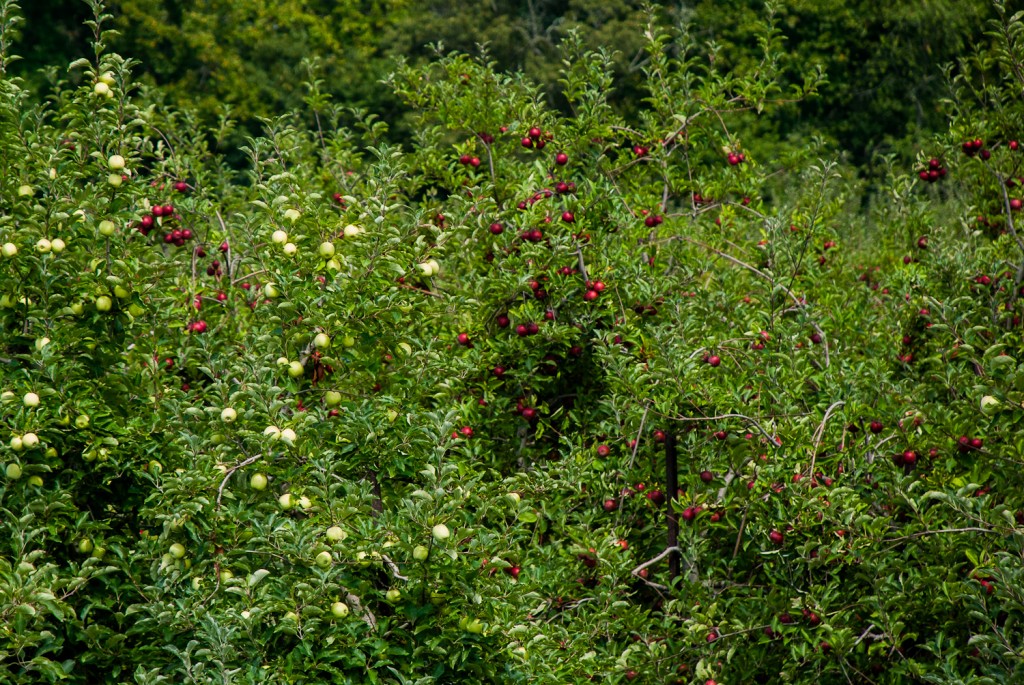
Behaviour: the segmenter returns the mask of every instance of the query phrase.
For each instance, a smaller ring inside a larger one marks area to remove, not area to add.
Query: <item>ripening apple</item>
[[[347,538],[347,534],[340,526],[332,526],[326,530],[325,536],[332,542],[339,542],[344,540]]]
[[[338,601],[331,604],[331,612],[335,619],[340,619],[344,618],[350,613],[349,607],[344,602]]]
[[[115,154],[108,158],[108,168],[113,171],[119,171],[124,169],[126,165],[126,162],[123,156]]]
[[[24,395],[23,399],[23,403],[25,407],[29,408],[33,408],[38,407],[40,403],[39,395],[33,392],[29,392]]]
[[[230,407],[222,409],[220,416],[221,420],[226,423],[231,423],[235,421],[237,417],[237,411]]]
[[[18,251],[17,245],[9,242],[4,244],[0,249],[0,254],[6,258],[10,258],[16,255]]]
[[[289,493],[285,493],[278,498],[278,502],[280,507],[285,510],[291,509],[294,505],[294,500],[293,496]]]
[[[12,462],[6,466],[5,472],[8,479],[11,480],[19,480],[22,474],[22,470],[19,464]]]
[[[341,403],[342,397],[341,393],[337,391],[331,391],[325,392],[325,403],[329,406],[335,406]]]
[[[41,351],[52,341],[47,337],[42,337],[37,339],[36,339],[34,344],[37,351]]]
[[[441,542],[448,539],[451,534],[449,528],[444,524],[437,524],[432,529],[432,535],[437,542]]]
[[[34,433],[30,432],[24,434],[21,438],[22,443],[25,449],[33,449],[39,445],[39,437]]]
[[[330,336],[322,332],[317,334],[314,338],[313,343],[316,348],[321,349],[325,349],[329,347],[331,342]]]
[[[333,243],[328,241],[324,241],[319,247],[318,251],[321,257],[328,259],[332,257],[335,253],[335,247]]]
[[[268,480],[265,474],[259,473],[255,473],[250,478],[250,486],[253,490],[262,491],[268,486]]]
[[[297,361],[291,361],[288,366],[288,375],[293,378],[298,378],[304,375],[304,367],[301,362]]]
[[[185,556],[186,550],[182,544],[178,543],[174,543],[169,547],[168,551],[170,555],[176,559],[181,559]]]
[[[413,558],[417,561],[424,561],[428,558],[429,554],[429,549],[425,546],[421,545],[417,545],[413,550]]]
[[[100,296],[95,299],[95,306],[98,312],[107,312],[111,310],[113,303],[110,297],[106,296]]]
[[[329,551],[321,551],[315,558],[315,562],[317,566],[323,569],[329,568],[332,564],[333,559]]]
[[[109,236],[113,235],[116,229],[115,225],[112,221],[106,220],[102,220],[98,226],[98,230],[101,235],[110,237]]]

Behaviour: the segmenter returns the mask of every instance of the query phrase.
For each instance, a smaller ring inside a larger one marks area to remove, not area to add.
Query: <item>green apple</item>
[[[120,155],[114,155],[108,157],[108,168],[113,171],[119,171],[125,168],[126,164],[125,159]]]
[[[24,395],[23,399],[23,403],[25,407],[29,408],[33,408],[38,407],[40,403],[39,395],[33,392],[29,392]]]
[[[98,81],[104,83],[109,86],[114,86],[116,81],[113,73],[108,71],[99,76]]]
[[[81,301],[77,301],[69,305],[69,309],[73,315],[77,316],[81,316],[84,312],[84,306]]]
[[[58,238],[54,238],[51,242],[52,251],[55,253],[61,253],[65,249],[66,245],[62,239]]]
[[[123,179],[121,175],[115,173],[108,175],[107,180],[108,184],[115,188],[122,185]]]
[[[433,275],[433,269],[432,265],[428,262],[424,262],[419,264],[418,263],[418,267],[424,275],[428,277]]]
[[[110,297],[106,296],[100,296],[95,299],[95,306],[98,312],[108,312],[111,310],[113,303]]]
[[[120,299],[124,299],[130,297],[131,292],[119,284],[115,286],[113,292],[116,297]]]
[[[428,558],[429,554],[429,549],[425,546],[421,545],[417,545],[413,550],[413,558],[417,561],[424,561]]]
[[[44,482],[41,477],[37,475],[32,475],[28,480],[29,485],[40,487],[44,486]]]
[[[107,83],[103,82],[97,82],[94,86],[94,93],[98,96],[111,98],[113,94],[110,87]]]
[[[186,551],[184,546],[179,543],[175,543],[170,546],[168,550],[169,554],[176,559],[182,559],[185,555]]]
[[[292,611],[288,611],[283,615],[282,620],[287,621],[294,622],[298,623],[298,615]]]
[[[294,209],[289,209],[284,212],[284,217],[292,223],[294,224],[301,216],[301,214],[298,210]]]
[[[294,256],[297,252],[297,247],[294,243],[288,242],[282,248],[284,253],[288,256]]]
[[[325,403],[329,406],[335,406],[341,403],[342,399],[342,396],[340,392],[334,390],[325,392]]]
[[[271,238],[273,243],[277,244],[282,245],[288,242],[288,234],[284,231],[279,229],[279,230],[274,231]]]
[[[88,554],[92,552],[94,548],[93,542],[87,538],[82,538],[78,543],[78,551],[83,554]]]
[[[115,225],[112,221],[106,220],[101,220],[98,226],[99,233],[104,236],[110,236],[114,234],[116,229]]]
[[[324,241],[319,247],[318,251],[321,257],[328,259],[335,254],[335,247],[333,243],[328,241]]]
[[[359,235],[364,232],[362,228],[358,226],[353,224],[349,224],[344,228],[343,233],[346,238],[353,238]]]
[[[233,578],[234,576],[233,572],[229,569],[222,569],[220,572],[220,578],[221,582],[225,582]]]
[[[277,426],[271,425],[265,428],[263,435],[269,437],[272,441],[276,441],[281,438],[282,434],[281,430]]]
[[[281,430],[281,440],[285,442],[286,444],[293,445],[297,438],[295,431],[289,428]]]
[[[39,437],[34,433],[30,432],[25,434],[21,437],[22,443],[25,449],[33,449],[39,445]]]
[[[230,423],[234,422],[237,418],[237,411],[230,407],[222,409],[220,416],[221,420],[226,423]]]
[[[105,548],[101,546],[94,548],[90,556],[95,559],[102,559],[106,552]],[[185,564],[187,569],[190,565],[190,561],[186,560]]]
[[[193,590],[197,590],[201,587],[202,580],[200,576],[196,576],[192,578],[191,583]]]
[[[0,254],[6,258],[10,258],[16,255],[18,251],[17,245],[9,242],[4,244],[0,249]]]
[[[331,526],[326,531],[326,537],[332,542],[339,542],[344,540],[347,538],[347,534],[340,526]]]
[[[162,471],[162,464],[158,461],[152,460],[147,464],[149,473],[154,474],[160,474]]]
[[[293,378],[298,378],[304,375],[304,367],[301,362],[297,361],[291,361],[288,366],[288,375]]]
[[[262,491],[268,486],[268,478],[263,473],[255,473],[250,478],[250,486],[253,490]]]
[[[321,551],[315,558],[315,562],[317,566],[323,569],[329,568],[332,564],[333,559],[329,551]]]
[[[301,509],[306,510],[310,509],[312,506],[312,502],[307,496],[303,495],[299,499],[297,504]]]
[[[43,337],[36,339],[34,344],[37,351],[41,351],[52,341],[47,337]]]
[[[328,269],[335,271],[341,271],[341,262],[334,258],[328,260],[326,265]]]
[[[345,335],[342,342],[344,347],[349,348],[353,347],[356,343],[355,338],[351,335]]]
[[[50,252],[52,248],[52,244],[47,238],[41,238],[36,242],[35,247],[36,251],[41,254],[45,254]]]
[[[390,602],[395,602],[401,599],[402,594],[400,590],[396,589],[389,589],[386,593],[386,600]]]
[[[337,619],[341,619],[347,616],[350,612],[349,607],[343,602],[339,601],[333,603],[331,606],[331,614]]]
[[[998,412],[1001,402],[993,396],[987,395],[981,398],[980,403],[980,411],[987,416],[990,416]]]
[[[442,542],[450,537],[451,533],[448,527],[444,524],[437,524],[432,529],[432,535],[437,542]]]
[[[516,505],[520,503],[521,499],[519,494],[515,492],[511,492],[506,495],[509,501]]]
[[[440,271],[439,263],[436,260],[432,259],[427,262],[431,269],[431,275],[438,275]]]
[[[295,504],[293,496],[289,492],[281,495],[278,499],[279,506],[284,510],[288,510],[292,508]]]
[[[325,333],[322,332],[317,334],[314,338],[313,342],[315,347],[319,349],[325,349],[330,346],[331,340],[329,336]]]
[[[484,626],[482,622],[478,619],[475,618],[468,621],[465,628],[467,632],[475,634],[480,634],[483,632]]]
[[[5,472],[8,479],[13,480],[18,480],[22,475],[22,469],[20,465],[16,463],[12,462],[6,466]]]
[[[75,420],[75,426],[80,429],[83,429],[88,427],[90,423],[90,419],[89,415],[83,414],[77,416]]]
[[[268,299],[272,299],[277,298],[280,294],[279,290],[274,283],[267,283],[264,287],[264,294]]]
[[[29,185],[20,185],[17,191],[19,197],[30,197],[34,196],[35,190]]]

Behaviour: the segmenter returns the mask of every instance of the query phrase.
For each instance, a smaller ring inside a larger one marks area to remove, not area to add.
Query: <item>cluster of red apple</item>
[[[745,162],[745,155],[742,153],[729,153],[727,157],[728,163],[732,166],[736,166],[741,164]]]
[[[928,168],[920,171],[918,175],[921,180],[931,183],[935,182],[947,175],[947,170],[937,158],[929,159]]]
[[[969,156],[973,156],[979,153],[982,159],[986,160],[990,158],[990,151],[984,148],[983,141],[979,138],[975,138],[977,139],[965,141],[962,145],[963,152]],[[1011,149],[1016,149],[1016,141],[1011,141]]]
[[[148,236],[157,224],[156,219],[164,219],[169,221],[175,218],[175,208],[172,204],[160,205],[153,205],[149,214],[144,215],[139,221],[138,230],[143,236]],[[183,246],[185,242],[194,238],[193,232],[187,228],[181,229],[175,228],[165,233],[163,239],[165,243]]]
[[[521,139],[521,145],[525,148],[531,148],[542,149],[546,146],[547,142],[553,139],[553,135],[549,132],[543,132],[539,127],[531,127],[528,132],[528,135]],[[560,162],[561,165],[566,162]],[[565,153],[559,153],[560,155]]]

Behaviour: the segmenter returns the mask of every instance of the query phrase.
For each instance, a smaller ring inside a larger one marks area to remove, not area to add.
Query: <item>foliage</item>
[[[859,185],[813,141],[776,149],[748,137],[777,108],[815,95],[823,80],[814,68],[790,76],[779,13],[767,12],[748,28],[760,52],[735,69],[721,50],[651,11],[642,18],[642,106],[628,116],[616,105],[617,59],[574,30],[560,45],[562,113],[534,80],[500,71],[493,59],[438,49],[425,65],[414,56],[399,64],[386,86],[413,113],[403,147],[389,143],[387,123],[333,98],[328,65],[310,58],[294,112],[271,118],[241,146],[242,170],[222,152],[238,122],[225,112],[214,127],[135,81],[141,65],[109,51],[111,19],[100,0],[90,2],[91,54],[52,74],[52,94],[40,102],[8,69],[16,3],[0,0],[0,416],[4,431],[0,485],[0,659],[11,682],[261,683],[720,682],[1012,683],[1021,680],[1023,379],[1019,363],[1024,246],[1013,222],[1019,205],[1021,18],[998,4],[989,37],[997,47],[952,74],[951,126],[910,169],[890,156],[887,192],[864,214]],[[222,15],[270,21],[236,3]],[[215,46],[209,24],[196,45]]]

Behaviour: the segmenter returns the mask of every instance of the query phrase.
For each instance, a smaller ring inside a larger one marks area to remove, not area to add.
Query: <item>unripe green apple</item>
[[[329,568],[332,564],[333,559],[329,551],[321,551],[315,558],[315,562],[317,566],[323,569]]]
[[[76,417],[75,422],[75,426],[80,429],[83,429],[88,427],[90,423],[90,419],[89,415],[83,414]]]
[[[517,505],[520,503],[521,499],[519,494],[515,492],[509,492],[506,496],[512,503]]]
[[[110,87],[107,83],[103,82],[97,82],[94,86],[94,93],[99,96],[104,97],[111,97],[113,94]]]
[[[448,539],[451,534],[449,528],[444,524],[437,524],[432,529],[432,535],[436,541],[441,542]]]
[[[353,347],[357,343],[354,337],[350,335],[345,335],[342,342],[344,347],[349,348]]]
[[[292,611],[288,611],[283,615],[282,620],[287,621],[294,622],[298,622],[298,615]]]
[[[108,168],[113,171],[119,171],[125,168],[126,163],[124,158],[120,155],[115,154],[108,158]]]
[[[37,351],[41,351],[52,341],[47,337],[43,337],[36,339],[34,344]]]
[[[41,254],[45,254],[50,252],[52,248],[52,244],[47,238],[41,238],[36,242],[35,247],[36,251]]]
[[[253,490],[262,491],[268,486],[268,478],[263,473],[255,473],[250,478],[250,486]]]
[[[363,229],[357,225],[349,224],[344,229],[343,233],[346,238],[352,238],[356,237],[363,232]]]
[[[221,420],[226,423],[230,423],[234,422],[237,418],[237,411],[230,407],[222,409],[220,416]]]
[[[331,342],[330,337],[325,333],[321,332],[316,335],[313,342],[315,347],[319,349],[325,349],[329,347]]]
[[[428,262],[424,262],[419,264],[418,263],[418,267],[424,275],[428,277],[433,275],[433,269],[432,265]]]
[[[335,253],[335,247],[333,243],[329,241],[324,241],[319,247],[318,251],[321,257],[328,259],[332,257]]]
[[[329,406],[335,406],[339,404],[342,400],[342,396],[340,392],[334,390],[325,392],[325,403]]]
[[[17,245],[9,242],[4,244],[0,249],[0,254],[6,258],[10,258],[16,255],[18,251]]]
[[[233,578],[234,576],[233,572],[229,569],[222,569],[220,572],[220,578],[221,582],[225,582]]]
[[[987,395],[981,398],[980,403],[980,409],[983,414],[990,416],[998,412],[1001,402],[993,396]]]
[[[41,477],[37,475],[32,475],[28,480],[28,484],[32,486],[41,487],[45,484]]]
[[[271,425],[266,427],[263,434],[268,437],[273,441],[279,440],[282,434],[280,429],[276,426]]]
[[[478,619],[475,618],[468,621],[466,625],[466,631],[475,634],[479,634],[483,632],[484,626],[482,622]]]
[[[113,292],[116,297],[120,299],[128,298],[131,294],[131,292],[119,284],[114,286]]]
[[[77,316],[81,316],[84,312],[84,307],[83,302],[77,301],[72,303],[69,307],[69,309],[73,315]]]
[[[31,185],[20,185],[17,191],[19,197],[30,197],[34,196],[35,192]]]
[[[115,188],[121,186],[123,182],[122,175],[114,173],[109,175],[107,180],[108,184]]]
[[[340,271],[341,267],[341,263],[337,259],[331,258],[326,265],[328,269],[335,271]]]
[[[115,78],[112,72],[108,71],[99,76],[98,81],[104,83],[109,86],[115,86]]]
[[[339,542],[344,540],[347,538],[347,534],[340,526],[332,526],[326,530],[326,537],[333,542]]]
[[[79,541],[78,546],[78,551],[83,554],[88,554],[92,552],[94,548],[93,542],[89,538],[84,538]]]
[[[40,403],[39,395],[33,392],[29,392],[24,395],[23,399],[23,403],[25,407],[32,408],[38,407]]]
[[[431,268],[432,274],[430,275],[438,275],[440,271],[439,263],[436,260],[432,259],[427,262]]]
[[[428,558],[429,554],[429,549],[425,546],[421,545],[417,545],[413,550],[413,558],[417,561],[424,561]]]
[[[331,614],[337,619],[341,619],[347,616],[350,611],[348,606],[343,602],[339,601],[333,603],[331,607]]]
[[[61,253],[65,249],[66,245],[62,239],[58,238],[54,238],[51,242],[51,248],[54,253]]]
[[[113,235],[116,229],[115,225],[112,221],[106,220],[101,220],[98,226],[98,230],[101,235],[105,236],[109,236]]]
[[[264,295],[269,299],[273,299],[279,296],[280,292],[274,283],[267,283],[264,287]]]
[[[281,440],[290,445],[294,444],[297,438],[295,431],[289,428],[281,430]]]
[[[107,312],[111,310],[113,303],[110,297],[106,296],[100,296],[95,299],[95,306],[98,312]]]
[[[291,509],[294,505],[294,500],[293,496],[289,493],[285,493],[278,498],[279,505],[283,510],[287,510]]]
[[[20,465],[16,463],[12,462],[6,466],[5,472],[8,479],[13,480],[18,480],[22,475],[22,469]]]
[[[169,547],[168,552],[176,559],[180,559],[184,557],[186,552],[185,548],[182,544],[178,543],[174,543]]]
[[[25,434],[21,437],[22,443],[25,449],[33,449],[39,445],[39,437],[34,433],[30,432]]]
[[[294,243],[288,242],[283,247],[283,252],[288,256],[294,256],[297,252],[297,247]]]
[[[294,209],[289,209],[284,212],[284,217],[292,223],[294,224],[301,216],[301,214],[298,210]]]
[[[401,591],[397,589],[389,589],[386,593],[386,600],[390,602],[394,602],[400,600],[402,595]]]
[[[201,577],[196,576],[192,578],[191,583],[193,590],[197,590],[200,588],[202,581]]]
[[[273,243],[277,244],[282,245],[288,242],[288,235],[285,231],[278,229],[273,232],[271,237]]]
[[[288,366],[288,375],[293,378],[298,378],[304,375],[304,367],[301,362],[297,361],[291,361]]]
[[[312,502],[307,496],[303,495],[298,499],[298,505],[301,509],[306,510],[310,509],[312,506]]]

